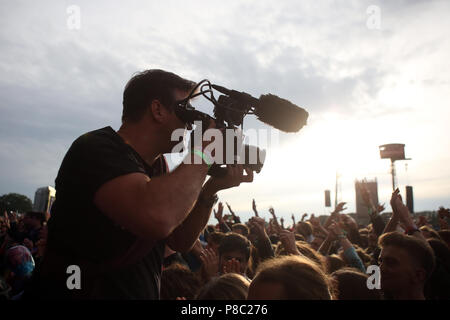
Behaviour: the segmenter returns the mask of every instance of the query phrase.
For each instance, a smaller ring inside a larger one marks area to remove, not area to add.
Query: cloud
[[[209,79],[214,83],[257,96],[270,92],[305,108],[310,114],[309,126],[295,135],[281,134],[282,143],[288,144],[297,141],[310,130],[316,132],[317,124],[334,114],[336,119],[362,122],[381,121],[380,139],[411,137],[411,150],[420,150],[425,143],[410,127],[425,128],[422,123],[428,115],[422,106],[426,103],[433,113],[441,115],[436,127],[443,126],[448,98],[449,75],[447,30],[450,26],[445,16],[450,4],[444,1],[390,1],[377,4],[370,1],[259,1],[195,2],[169,1],[162,2],[130,1],[126,3],[101,1],[76,1],[81,10],[81,30],[67,30],[67,8],[72,2],[54,2],[2,1],[0,5],[0,89],[0,155],[2,179],[0,193],[14,190],[32,195],[36,188],[53,182],[63,156],[73,140],[84,132],[109,125],[117,129],[120,124],[122,93],[123,87],[134,72],[148,68],[163,68],[194,80]],[[381,30],[369,30],[366,25],[368,16],[366,10],[373,3],[381,9]],[[248,117],[245,128],[268,128],[253,117]],[[435,129],[431,135],[435,138],[448,133],[447,129]],[[198,101],[199,109],[211,113],[211,106]],[[314,193],[322,195],[321,185],[314,185]],[[448,179],[444,177],[437,184],[448,187]],[[269,197],[270,191],[262,187],[261,196]],[[430,167],[438,167],[440,154]],[[399,119],[405,119],[401,128],[396,128]]]

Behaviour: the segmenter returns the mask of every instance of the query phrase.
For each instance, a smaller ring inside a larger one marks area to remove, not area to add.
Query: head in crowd
[[[306,257],[290,255],[292,256],[286,256],[278,257],[264,261],[258,268],[258,270],[250,286],[248,296],[248,300],[330,300],[332,297],[330,291],[330,281],[327,275],[323,272],[319,266]]]
[[[333,281],[334,296],[339,300],[381,300],[381,294],[380,290],[374,289],[368,289],[367,284],[368,275],[363,273],[357,269],[345,267],[336,271],[331,274]]]
[[[207,240],[207,244],[208,248],[212,248],[216,253],[218,253],[218,249],[221,241],[222,239],[225,235],[225,233],[217,231],[216,231],[209,234]]]
[[[346,265],[345,261],[339,256],[336,254],[332,254],[327,256],[326,257],[326,268],[327,274],[330,274],[340,269],[345,267]]]
[[[427,299],[438,300],[450,300],[450,250],[446,243],[440,240],[434,238],[430,238],[427,240],[433,251],[436,258],[436,266],[431,276],[428,280],[425,287],[425,295]]]
[[[450,271],[450,249],[444,241],[435,238],[431,238],[427,240],[433,251],[437,260],[439,260],[439,263],[443,264],[448,271],[449,273]]]
[[[428,238],[433,238],[441,240],[441,238],[437,232],[428,226],[422,226],[421,228],[420,226],[420,231],[421,231],[425,238],[430,239]]]
[[[35,263],[31,253],[26,247],[21,245],[17,245],[10,248],[6,251],[5,256],[5,264],[4,269],[5,275],[5,279],[11,289],[10,293],[9,293],[11,297],[21,294],[27,284],[31,278],[33,271],[35,267]]]
[[[447,230],[442,230],[438,232],[438,233],[442,240],[446,243],[449,248],[450,248],[450,230],[446,229]]]
[[[296,226],[296,233],[297,233],[303,236],[307,242],[311,242],[312,240],[312,236],[313,230],[312,226],[309,222],[305,222],[301,221],[302,222],[298,222]]]
[[[425,283],[433,271],[435,264],[435,257],[431,248],[427,243],[420,239],[397,232],[391,232],[382,235],[379,240],[379,244],[381,251],[379,258],[379,262],[381,274],[381,286],[383,291],[390,297],[394,299],[423,299],[423,292]]]
[[[42,227],[43,223],[46,221],[46,217],[44,212],[39,212],[31,211],[24,214],[23,222],[25,226],[28,230],[36,230]]]
[[[325,260],[323,256],[315,250],[311,248],[311,247],[307,242],[301,241],[296,241],[296,245],[301,254],[308,258],[317,264],[322,270],[326,270],[325,264]]]
[[[244,224],[240,223],[236,223],[232,225],[232,231],[236,233],[240,234],[246,237],[248,237],[249,233],[249,228]]]
[[[240,266],[240,270],[241,274],[245,274],[250,256],[251,246],[250,241],[243,236],[234,232],[230,232],[225,234],[221,241],[218,249],[219,255],[219,269],[221,273],[227,261],[234,259],[238,261]]]
[[[228,273],[212,279],[205,285],[202,288],[199,292],[196,298],[198,300],[245,300],[247,296],[248,290],[250,283],[246,278],[241,275],[234,273]]]
[[[193,299],[198,291],[201,285],[201,283],[197,275],[193,272],[187,267],[177,263],[174,263],[167,268],[162,271],[161,277],[160,292],[160,296],[161,300],[174,300],[178,297],[183,297],[187,299]]]

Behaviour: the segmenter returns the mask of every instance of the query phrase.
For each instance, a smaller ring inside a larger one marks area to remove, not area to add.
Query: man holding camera
[[[159,299],[159,282],[165,245],[176,251],[188,252],[208,221],[213,206],[217,199],[216,193],[221,190],[238,186],[242,182],[253,182],[253,173],[239,165],[227,165],[227,174],[222,177],[212,177],[205,182],[211,157],[203,152],[209,142],[204,142],[201,149],[191,150],[186,157],[191,157],[169,174],[163,154],[170,153],[178,141],[172,141],[171,136],[174,130],[187,127],[185,123],[175,115],[176,102],[187,97],[195,84],[174,74],[160,70],[148,70],[134,76],[124,88],[122,126],[117,132],[108,127],[87,133],[77,139],[67,152],[55,181],[57,194],[48,225],[47,249],[30,291],[31,296],[43,298],[118,299]],[[208,128],[212,128],[216,125],[212,120]]]

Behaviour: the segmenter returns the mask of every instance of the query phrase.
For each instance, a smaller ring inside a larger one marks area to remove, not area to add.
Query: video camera
[[[298,132],[306,123],[308,116],[308,112],[287,100],[271,94],[261,95],[260,98],[255,98],[248,93],[231,90],[217,85],[211,84],[209,80],[205,79],[195,85],[188,96],[184,99],[176,103],[175,112],[180,119],[186,123],[188,130],[192,129],[195,121],[201,121],[204,127],[208,127],[210,120],[213,119],[218,129],[223,128],[237,130],[239,126],[243,128],[243,121],[245,116],[251,114],[256,115],[259,120],[275,128],[285,132]],[[239,151],[245,155],[244,166],[259,173],[263,166],[265,158],[265,150],[262,150],[257,147],[244,144],[242,151],[235,150],[235,157],[240,158]],[[214,108],[213,113],[214,117],[197,110],[190,104],[190,100],[201,95],[214,104]],[[218,176],[225,174],[225,169],[217,164],[211,166],[208,174],[212,176]],[[249,162],[249,155],[254,147],[258,155],[256,163]],[[221,93],[218,99],[215,98],[213,89]]]

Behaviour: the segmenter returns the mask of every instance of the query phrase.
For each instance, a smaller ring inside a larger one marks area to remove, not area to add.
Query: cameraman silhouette
[[[132,77],[124,89],[122,125],[117,132],[108,127],[89,132],[76,139],[65,156],[55,181],[57,193],[48,224],[48,236],[46,252],[33,280],[33,286],[27,291],[28,297],[48,299],[159,299],[159,285],[165,245],[178,252],[188,252],[208,221],[213,207],[217,199],[216,193],[221,190],[238,186],[242,182],[253,182],[253,172],[238,165],[228,165],[226,176],[210,178],[205,182],[211,159],[203,150],[211,142],[203,142],[203,149],[187,153],[191,164],[183,163],[169,174],[163,154],[169,153],[178,141],[170,141],[173,130],[186,128],[186,124],[174,112],[175,103],[187,97],[195,84],[176,75],[162,70],[146,70]],[[68,266],[79,266],[81,284],[76,289],[68,285]],[[215,128],[212,119],[208,128]]]

